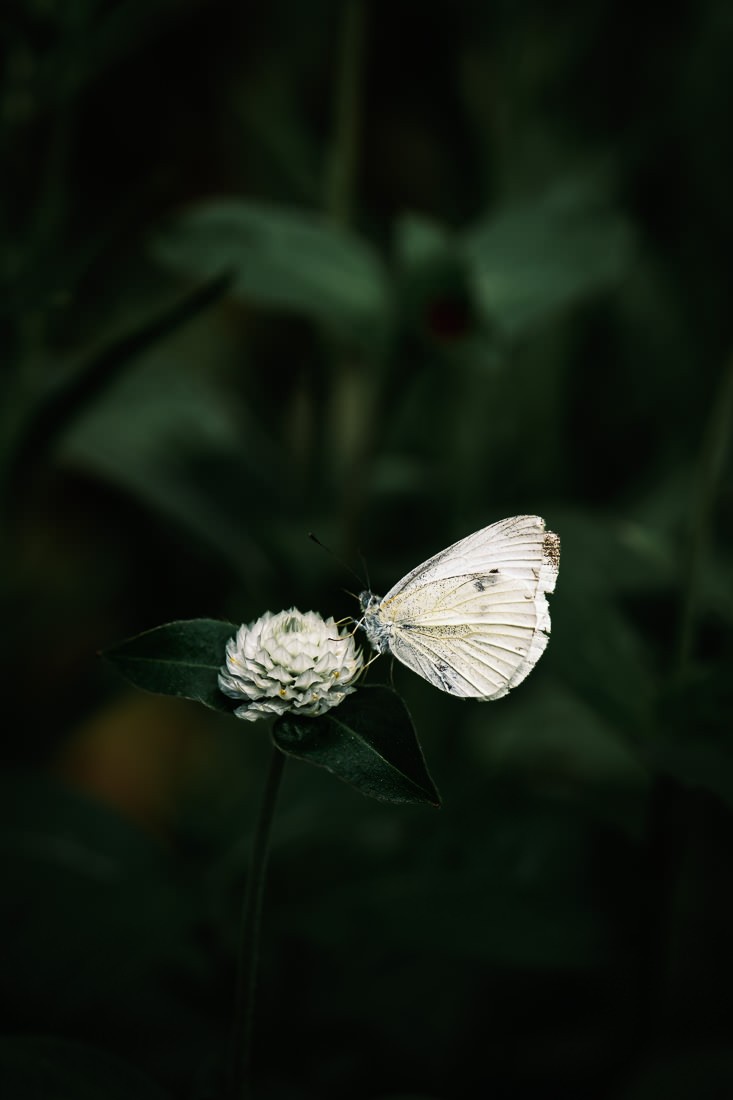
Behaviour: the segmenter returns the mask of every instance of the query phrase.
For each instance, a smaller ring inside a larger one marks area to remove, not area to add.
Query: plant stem
[[[231,1100],[245,1100],[249,1097],[255,997],[259,954],[259,945],[263,895],[273,816],[286,756],[278,749],[273,747],[265,788],[254,837],[242,921],[242,936],[239,955],[231,1061]]]
[[[679,681],[683,677],[693,648],[700,579],[706,550],[712,513],[719,481],[729,442],[731,420],[733,413],[733,353],[731,353],[724,367],[720,384],[713,401],[702,443],[690,542],[683,582],[675,664],[675,673]]]
[[[362,346],[346,347],[331,342],[329,358],[329,398],[316,406],[316,415],[322,418],[316,429],[316,439],[323,441],[318,458],[318,475],[328,480],[335,470],[339,491],[343,496],[342,512],[344,534],[340,549],[346,556],[353,556],[357,548],[356,521],[363,508],[365,474],[371,447],[380,365]],[[333,77],[332,133],[324,187],[325,214],[341,229],[353,231],[358,202],[360,157],[363,119],[363,100],[369,12],[366,0],[346,0],[341,9],[341,22],[336,49],[336,65]]]
[[[665,1010],[668,993],[669,968],[677,926],[682,919],[677,898],[684,859],[689,858],[692,830],[698,828],[703,807],[700,794],[659,768],[652,784],[649,802],[647,872],[649,882],[647,928],[648,938],[641,951],[647,970],[647,1028],[642,1036],[643,1050],[658,1040],[666,1021]],[[731,352],[725,365],[711,405],[700,449],[693,505],[691,509],[688,551],[683,572],[678,626],[673,664],[670,677],[672,687],[678,689],[683,686],[694,647],[700,583],[703,570],[716,495],[729,441],[730,424],[733,413],[733,356]]]
[[[366,15],[364,0],[347,0],[344,10],[339,57],[339,66],[335,88],[333,144],[327,183],[326,208],[335,221],[344,226],[352,222],[361,127],[361,98]]]

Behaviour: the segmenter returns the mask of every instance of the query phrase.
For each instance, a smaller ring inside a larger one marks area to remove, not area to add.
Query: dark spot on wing
[[[441,661],[436,663],[435,668],[436,673],[444,689],[449,690],[453,682],[450,667],[444,662]]]
[[[543,542],[543,556],[544,560],[553,566],[556,570],[559,569],[560,545],[560,539],[558,535],[552,532],[546,532]]]
[[[486,590],[486,588],[496,584],[499,579],[499,572],[498,567],[490,570],[488,574],[484,576],[474,578],[473,583],[474,587],[478,592],[482,592]]]

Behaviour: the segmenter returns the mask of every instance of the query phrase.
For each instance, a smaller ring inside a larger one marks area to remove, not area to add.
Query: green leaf
[[[0,1038],[0,1094],[9,1097],[22,1097],[26,1100],[96,1100],[103,1095],[108,1100],[164,1100],[166,1093],[136,1069],[112,1054],[80,1043],[44,1036],[11,1035]]]
[[[628,221],[602,204],[602,196],[595,194],[592,185],[570,180],[553,187],[537,199],[508,206],[467,233],[464,239],[465,254],[469,263],[477,307],[509,337],[518,335],[539,321],[618,280],[630,256],[632,242]]]
[[[11,440],[11,449],[4,478],[7,495],[19,501],[25,499],[24,487],[31,474],[35,472],[64,435],[69,433],[89,409],[95,407],[115,385],[141,354],[156,346],[219,300],[228,288],[229,277],[225,274],[188,293],[173,304],[157,310],[152,316],[136,323],[125,333],[113,339],[98,352],[82,362],[71,374],[55,378],[47,390],[16,427],[17,437]]]
[[[425,803],[439,807],[440,797],[427,770],[422,752],[407,708],[397,693],[383,686],[372,686],[361,689],[338,707],[317,718],[283,715],[274,725],[272,734],[275,744],[285,753],[324,768],[370,797],[391,803]]]
[[[65,433],[60,460],[123,488],[157,515],[173,521],[187,536],[193,536],[256,586],[273,566],[252,535],[251,513],[266,507],[269,515],[285,478],[280,450],[268,434],[268,426],[250,410],[239,407],[217,378],[217,369],[202,371],[196,367],[203,356],[211,367],[219,355],[216,332],[200,318],[132,363]],[[231,506],[243,483],[247,485],[248,509]]]
[[[233,293],[250,302],[305,314],[332,326],[371,325],[387,314],[386,276],[378,256],[366,242],[310,212],[272,205],[234,200],[221,200],[197,205],[153,240],[152,251],[157,260],[167,267],[202,280],[230,270],[234,273]]]
[[[206,618],[168,623],[147,631],[103,652],[103,656],[114,664],[125,677],[136,686],[155,693],[177,696],[200,702],[213,709],[231,712],[233,704],[218,689],[218,672],[224,662],[226,642],[236,633],[237,627],[230,623]]]
[[[455,247],[455,239],[441,224],[419,214],[409,212],[397,218],[394,227],[394,241],[397,258],[403,267],[409,268],[433,261]]]

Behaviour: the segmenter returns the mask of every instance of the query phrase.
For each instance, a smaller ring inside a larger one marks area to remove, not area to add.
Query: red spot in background
[[[464,338],[473,326],[473,314],[469,303],[464,297],[447,295],[433,299],[426,305],[425,316],[425,322],[429,333],[433,338],[446,343],[455,341]]]

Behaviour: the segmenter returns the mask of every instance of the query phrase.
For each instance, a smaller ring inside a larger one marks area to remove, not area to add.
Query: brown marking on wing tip
[[[560,549],[560,539],[558,535],[553,532],[546,532],[543,542],[543,557],[545,561],[552,565],[555,569],[559,569]]]

